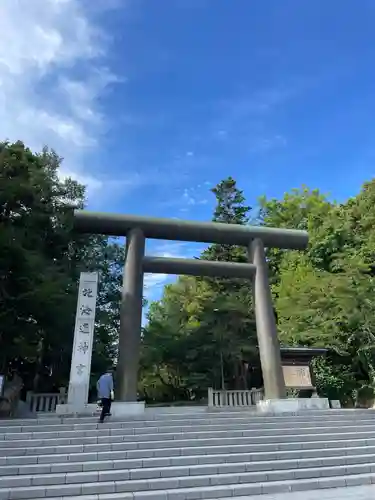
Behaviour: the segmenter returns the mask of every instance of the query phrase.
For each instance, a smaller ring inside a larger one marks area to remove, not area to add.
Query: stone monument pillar
[[[98,273],[85,273],[80,274],[80,279],[78,295],[76,318],[74,333],[74,339],[71,366],[68,395],[68,405],[74,410],[76,407],[78,412],[83,405],[87,404],[90,378],[91,364],[94,330],[96,305],[98,282]]]
[[[97,413],[97,403],[88,404],[88,399],[94,332],[96,301],[97,297],[98,273],[81,273],[79,288],[73,347],[67,404],[59,404],[56,408],[56,415],[69,415],[73,414],[90,415]],[[129,347],[131,349],[125,356],[125,370],[119,373],[130,374],[129,380],[131,384],[130,388],[136,391],[136,380],[138,365],[138,356],[140,339],[135,336],[137,329],[131,328],[125,332],[130,331],[133,336],[126,337],[125,348]],[[113,416],[118,418],[129,415],[140,414],[144,412],[144,402],[136,402],[136,399],[129,399],[135,402],[122,402],[117,393],[118,388],[115,383],[115,400],[111,412]],[[131,322],[138,318],[139,311],[133,309],[134,302],[129,302],[130,313],[137,313],[134,315],[130,314],[130,320],[124,324],[129,327],[135,324]],[[140,312],[142,307],[142,281],[137,280],[137,286],[140,286]],[[130,292],[135,289],[131,287],[134,282],[130,278],[130,289],[124,288]],[[126,273],[132,275],[132,266],[129,270],[125,265]],[[122,349],[122,358],[124,361],[124,349]],[[130,256],[130,267],[133,262]],[[128,358],[131,362],[127,363]]]

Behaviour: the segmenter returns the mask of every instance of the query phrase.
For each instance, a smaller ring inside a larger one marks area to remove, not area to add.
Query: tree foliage
[[[281,201],[263,200],[264,221],[270,225],[279,224],[285,227],[308,229],[310,236],[310,244],[307,252],[270,252],[269,257],[274,274],[274,292],[281,342],[286,345],[317,346],[329,348],[330,353],[326,360],[315,361],[317,384],[322,393],[349,400],[359,387],[369,385],[374,386],[375,349],[374,294],[373,259],[374,241],[371,225],[374,221],[372,202],[375,192],[375,181],[364,185],[359,195],[342,204],[331,202],[317,191],[295,190]]]
[[[60,180],[59,171],[62,160],[52,151],[45,149],[39,154],[32,153],[22,142],[10,143],[0,143],[0,266],[2,271],[0,281],[0,373],[16,369],[24,379],[27,389],[46,390],[66,384],[69,374],[79,275],[80,271],[95,270],[100,273],[100,287],[93,368],[99,370],[114,357],[118,323],[119,278],[122,253],[121,249],[103,237],[79,236],[72,232],[72,206],[83,207],[85,202],[85,188],[71,179]]]

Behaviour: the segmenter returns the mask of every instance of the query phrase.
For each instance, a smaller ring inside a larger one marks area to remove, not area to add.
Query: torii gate
[[[82,210],[74,210],[74,229],[81,233],[101,234],[113,236],[126,236],[126,250],[123,283],[120,322],[118,363],[116,377],[117,382],[116,399],[125,402],[137,402],[137,389],[141,332],[143,285],[144,273],[159,273],[252,279],[254,298],[257,335],[266,399],[282,399],[286,397],[285,384],[282,369],[279,343],[268,275],[268,266],[265,256],[265,247],[288,249],[306,249],[308,242],[308,235],[307,231],[209,222],[199,222],[116,214],[91,212]],[[166,258],[145,256],[145,244],[146,238],[236,245],[248,248],[249,263],[222,262],[190,259]]]

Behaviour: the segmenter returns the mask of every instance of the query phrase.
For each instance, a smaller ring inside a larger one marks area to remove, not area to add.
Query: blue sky
[[[214,201],[209,188],[230,174],[235,178],[252,205],[261,194],[280,197],[286,191],[305,184],[341,199],[356,194],[362,182],[374,176],[375,56],[375,3],[371,0],[313,0],[95,0],[2,0],[0,22],[0,134],[3,138],[22,139],[36,151],[46,143],[65,158],[63,175],[72,175],[88,185],[88,206],[93,209],[147,215],[207,220],[211,218]],[[151,242],[148,251],[162,255],[191,256],[200,250],[194,245]],[[149,298],[158,297],[167,277],[147,277]]]

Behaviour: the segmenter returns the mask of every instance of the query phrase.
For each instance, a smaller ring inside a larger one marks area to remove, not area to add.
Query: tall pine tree
[[[223,180],[215,187],[211,190],[213,194],[215,194],[217,201],[217,205],[214,212],[212,220],[216,222],[230,223],[233,224],[247,224],[249,220],[248,214],[251,209],[249,206],[245,205],[245,198],[242,190],[238,189],[236,182],[232,177]]]
[[[236,181],[232,177],[228,177],[215,186],[211,191],[216,197],[217,201],[212,220],[216,222],[232,224],[246,225],[249,221],[249,213],[252,208],[245,204],[245,198],[242,190],[238,189]],[[201,258],[208,260],[242,262],[246,262],[246,255],[244,249],[232,245],[222,244],[213,244],[202,254]]]

